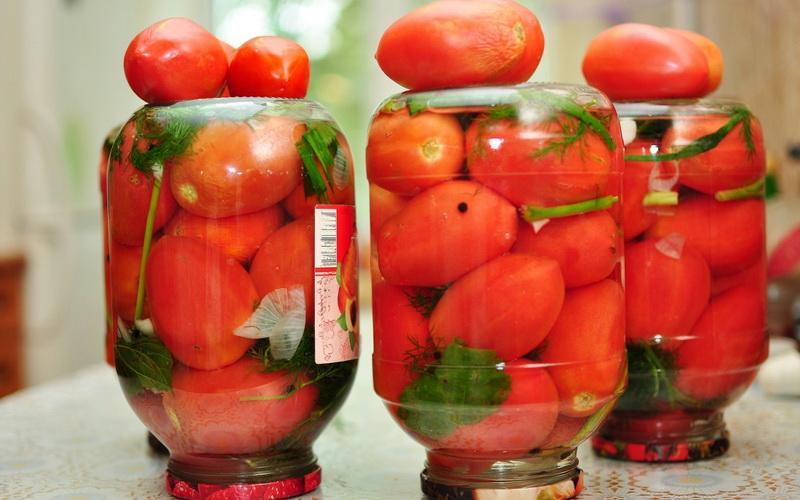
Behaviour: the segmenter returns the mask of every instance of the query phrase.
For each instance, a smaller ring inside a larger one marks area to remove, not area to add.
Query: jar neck
[[[428,451],[425,469],[421,475],[424,490],[427,484],[462,489],[490,489],[505,490],[541,487],[567,482],[576,482],[580,474],[578,467],[577,450],[573,449],[549,454],[540,454],[510,459],[491,459],[450,455],[446,452]]]
[[[168,465],[169,472],[177,478],[190,483],[225,484],[250,483],[265,483],[304,476],[317,468],[317,459],[310,447],[288,450],[268,455],[262,454],[243,456],[205,455],[183,454],[171,456]]]

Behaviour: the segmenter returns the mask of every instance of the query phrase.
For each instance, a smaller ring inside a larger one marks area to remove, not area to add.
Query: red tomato
[[[676,232],[685,237],[687,245],[699,251],[706,260],[714,276],[729,274],[745,269],[755,263],[764,251],[765,225],[764,218],[764,202],[758,199],[747,199],[735,201],[719,202],[708,196],[694,196],[681,199],[674,216],[662,216],[646,233],[648,238],[662,238]]]
[[[202,27],[187,18],[169,18],[153,24],[137,35],[130,43],[125,53],[124,64],[125,75],[132,90],[145,101],[151,104],[167,104],[182,100],[217,97],[224,87],[228,65],[224,49],[217,39]]]
[[[606,280],[598,283],[568,291],[558,319],[543,343],[544,347],[538,359],[546,363],[553,363],[548,369],[558,389],[561,400],[561,414],[573,417],[589,416],[613,398],[623,376],[625,363],[624,344],[624,323],[625,315],[623,290],[616,281]]]
[[[408,294],[414,291],[380,283],[374,286],[372,291],[374,344],[373,365],[374,375],[373,379],[375,392],[389,404],[399,404],[400,395],[407,385],[418,376],[408,364],[416,360],[420,370],[434,360],[425,358],[425,349],[432,344],[428,330],[428,320],[411,305]]]
[[[404,87],[416,90],[481,85],[522,83],[527,80],[537,68],[544,46],[544,38],[537,17],[511,0],[440,0],[413,11],[399,19],[384,32],[375,56],[381,68],[387,76]]]
[[[763,135],[757,119],[752,119],[750,125],[754,150],[750,153],[744,139],[742,123],[733,128],[718,145],[709,151],[685,158],[676,162],[681,184],[707,194],[713,194],[719,191],[746,186],[759,179],[765,172],[766,159],[763,144]],[[673,120],[673,125],[663,138],[663,147],[665,151],[675,151],[704,136],[714,133],[729,121],[729,116],[686,116]]]
[[[766,299],[763,289],[746,285],[733,288],[715,297],[692,330],[692,339],[685,341],[676,352],[677,378],[675,384],[680,391],[690,397],[703,401],[730,395],[735,389],[744,389],[755,377],[758,365],[765,359],[767,347],[766,324]]]
[[[512,252],[530,254],[553,259],[559,263],[566,287],[570,288],[582,286],[599,281],[609,276],[620,259],[622,251],[618,225],[606,210],[550,220],[536,233],[530,223],[521,220],[517,240],[512,248]]]
[[[210,122],[198,131],[190,148],[184,155],[173,158],[166,163],[172,170],[171,189],[178,203],[186,210],[198,216],[217,218],[256,212],[274,205],[291,193],[301,180],[301,161],[295,145],[304,131],[304,126],[288,117],[259,115],[245,123],[226,121]]]
[[[153,246],[146,268],[146,290],[153,323],[157,334],[178,361],[188,366],[204,370],[213,370],[230,364],[241,358],[252,345],[254,341],[233,335],[234,330],[248,319],[259,301],[255,286],[245,270],[236,260],[195,238],[164,236]]]
[[[163,443],[167,443],[173,447],[178,441],[178,433],[165,409],[163,402],[163,394],[154,392],[147,390],[134,393],[128,390],[124,390],[125,397],[137,416],[146,427],[151,432]],[[126,383],[122,382],[124,389]]]
[[[613,163],[612,153],[597,134],[587,131],[574,143],[562,150],[558,148],[544,154],[537,154],[555,141],[564,139],[564,128],[577,127],[577,120],[567,116],[560,116],[550,121],[541,123],[522,124],[509,120],[476,119],[466,133],[468,171],[471,176],[477,181],[495,190],[516,205],[557,206],[597,198],[603,195],[606,190]]]
[[[236,216],[214,219],[202,217],[180,210],[165,228],[165,233],[175,236],[181,236],[199,238],[209,244],[217,247],[243,264],[248,264],[263,241],[283,224],[284,216],[283,212],[279,206],[273,206],[262,211]]]
[[[170,416],[177,433],[176,442],[166,442],[172,453],[241,455],[260,452],[273,446],[287,436],[309,417],[316,403],[319,389],[314,385],[308,385],[296,391],[298,385],[309,382],[306,377],[283,370],[267,373],[262,363],[254,358],[245,357],[235,363],[217,370],[207,371],[195,370],[178,364],[173,368],[172,390],[164,394],[164,406]],[[248,401],[241,398],[260,397],[265,400]]]
[[[645,197],[649,192],[665,191],[668,186],[670,190],[677,189],[678,174],[672,162],[647,162],[625,161],[623,180],[622,226],[625,240],[630,240],[638,236],[653,224],[658,216],[658,212],[668,208],[648,207],[644,206]],[[649,139],[637,139],[625,147],[626,154],[634,155],[658,153],[662,150],[659,144]]]
[[[590,42],[583,60],[583,73],[588,83],[604,92],[613,100],[640,100],[670,98],[689,98],[705,96],[709,83],[709,66],[703,51],[685,37],[656,26],[634,23],[618,24],[600,33]]]
[[[515,241],[517,233],[517,219],[514,207],[491,190],[475,182],[463,181],[449,181],[435,186],[413,198],[402,210],[383,224],[376,238],[381,273],[389,283],[400,285],[423,286],[438,286],[446,284],[491,259],[509,250]]]
[[[232,96],[256,97],[305,98],[308,89],[310,73],[309,59],[304,49],[293,41],[275,36],[259,36],[246,42],[238,48],[230,64],[228,75],[228,86]]]
[[[711,280],[711,293],[712,297],[724,292],[736,286],[745,285],[756,287],[762,289],[766,289],[767,279],[765,262],[765,258],[762,256],[751,266],[741,271],[732,274],[716,276]]]
[[[314,289],[313,276],[314,254],[314,219],[312,215],[292,222],[280,228],[267,238],[261,246],[253,260],[250,269],[250,274],[258,292],[258,296],[262,297],[279,288],[285,288],[289,289],[296,286],[302,286],[305,293],[305,305],[307,320],[311,321],[314,316]]]
[[[436,442],[436,449],[445,449],[452,453],[471,455],[501,455],[505,458],[525,455],[542,444],[554,427],[558,416],[559,394],[550,376],[545,368],[534,366],[529,360],[518,360],[507,363],[505,371],[511,378],[510,394],[493,414],[474,424],[460,426],[451,434]]]
[[[452,179],[458,175],[464,162],[464,134],[458,120],[452,115],[429,113],[420,113],[410,117],[405,109],[401,112],[378,115],[371,124],[366,153],[367,174],[370,181],[399,195],[405,196],[414,195],[436,184]]]
[[[553,430],[544,442],[539,446],[543,449],[549,449],[563,447],[571,447],[584,426],[587,422],[588,418],[584,417],[580,418],[571,417],[564,415],[559,415]]]
[[[338,138],[339,146],[343,149],[346,160],[347,170],[345,179],[340,179],[341,184],[336,184],[336,174],[332,173],[334,180],[333,186],[329,183],[326,175],[322,176],[327,188],[328,203],[354,205],[355,203],[354,175],[352,154],[345,138],[340,134]],[[296,219],[312,214],[316,205],[321,203],[318,196],[313,193],[306,195],[304,183],[300,183],[282,203],[287,212]],[[319,162],[315,162],[317,170],[321,172]]]
[[[110,275],[114,313],[127,322],[132,322],[134,318],[142,254],[142,246],[133,247],[120,244],[112,240],[111,246]]]
[[[109,199],[109,218],[111,235],[114,240],[125,245],[138,246],[143,245],[146,222],[154,180],[153,176],[136,169],[128,158],[135,142],[138,149],[146,149],[149,144],[147,140],[140,140],[135,137],[135,123],[129,122],[122,131],[123,138],[120,150],[120,159],[112,161],[110,166]],[[159,230],[171,217],[177,205],[169,189],[170,177],[170,169],[164,169],[154,221],[154,232]]]
[[[227,43],[219,39],[219,41],[225,53],[227,62],[229,66],[237,50]],[[229,97],[231,96],[229,88],[226,84],[220,97]]]
[[[650,341],[657,336],[662,336],[665,341],[663,348],[674,349],[687,336],[709,302],[711,278],[707,263],[699,253],[684,243],[677,234],[660,240],[652,239],[630,245],[625,249],[626,303],[626,334],[630,341]]]
[[[709,69],[709,76],[707,86],[703,95],[709,94],[718,88],[722,79],[724,68],[723,55],[718,45],[708,38],[697,33],[685,30],[675,28],[665,27],[665,30],[670,33],[675,33],[685,37],[693,43],[704,53]]]
[[[499,257],[465,275],[448,288],[434,309],[430,319],[431,335],[437,347],[444,348],[457,338],[463,340],[467,347],[494,350],[501,359],[509,361],[519,358],[537,347],[547,335],[559,315],[564,297],[564,282],[557,261],[525,254],[511,254]]]
[[[370,184],[369,190],[370,208],[370,233],[373,238],[377,235],[384,222],[401,211],[406,206],[408,199],[395,194],[375,184]]]

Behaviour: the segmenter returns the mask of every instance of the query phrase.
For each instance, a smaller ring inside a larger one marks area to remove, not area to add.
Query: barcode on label
[[[315,216],[315,268],[337,268],[337,209],[317,208]]]

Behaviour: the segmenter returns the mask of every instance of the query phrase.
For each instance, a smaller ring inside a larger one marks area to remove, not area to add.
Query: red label
[[[316,205],[315,211],[314,286],[315,362],[321,364],[340,362],[358,358],[357,298],[358,294],[357,280],[358,264],[354,206],[349,205]]]

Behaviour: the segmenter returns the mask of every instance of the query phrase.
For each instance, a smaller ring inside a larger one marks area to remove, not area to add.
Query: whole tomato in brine
[[[480,118],[471,123],[466,135],[468,172],[475,180],[491,188],[516,205],[553,206],[569,204],[601,197],[606,191],[613,163],[613,155],[602,138],[584,126],[578,119],[565,115],[560,115],[549,121],[526,124],[506,119]]]
[[[399,112],[379,115],[373,122],[370,129],[366,154],[367,174],[371,182],[401,196],[410,196],[444,181],[453,179],[461,170],[464,160],[464,134],[457,119],[452,115],[429,113],[420,113],[410,117],[405,109]]]
[[[175,428],[173,441],[167,443],[172,451],[177,453],[240,454],[255,453],[270,448],[287,436],[309,417],[316,403],[319,392],[315,384],[302,384],[309,381],[305,376],[283,370],[267,372],[262,362],[252,357],[245,357],[233,364],[216,370],[197,370],[178,364],[172,370],[172,391],[163,394],[164,405]]]
[[[218,218],[257,212],[276,204],[292,192],[301,181],[301,160],[295,146],[304,132],[304,126],[290,117],[259,115],[245,122],[213,121],[199,129],[188,151],[168,161],[167,166],[172,172],[170,187],[179,205],[190,213],[204,217]]]
[[[153,173],[139,169],[131,162],[131,153],[134,147],[143,152],[153,144],[148,139],[139,137],[136,131],[137,124],[132,121],[125,125],[119,138],[118,157],[112,157],[109,169],[109,220],[111,237],[118,242],[126,245],[139,246],[143,244],[148,213],[154,185],[156,179]],[[176,202],[169,189],[171,174],[170,169],[164,169],[160,184],[160,189],[154,217],[153,231],[158,231],[171,217],[177,206]]]
[[[382,224],[380,231],[375,237],[380,270],[387,282],[397,285],[422,286],[438,286],[447,284],[462,275],[510,249],[517,236],[517,215],[513,206],[493,191],[478,183],[467,181],[449,181],[437,185],[414,197],[402,210]]]
[[[213,370],[230,364],[241,358],[253,344],[252,340],[236,336],[233,332],[250,317],[258,302],[256,289],[246,270],[232,257],[198,239],[185,237],[163,236],[153,247],[146,266],[146,290],[152,319],[156,333],[177,360],[190,367],[205,370]]]
[[[625,335],[624,330],[625,314],[623,289],[613,280],[605,280],[598,283],[570,290],[566,293],[563,306],[557,320],[544,341],[542,350],[537,359],[543,362],[552,364],[548,369],[558,389],[561,400],[561,413],[574,417],[584,417],[592,414],[610,400],[621,386],[620,382],[624,375],[625,358],[624,343]]]
[[[675,161],[676,168],[680,173],[680,183],[695,190],[712,195],[720,191],[743,187],[757,180],[764,174],[766,162],[762,131],[758,121],[754,118],[746,117],[746,123],[736,124],[715,147],[707,151]],[[677,152],[700,138],[716,133],[729,122],[730,116],[698,116],[676,118],[663,139],[663,147],[665,152]]]

